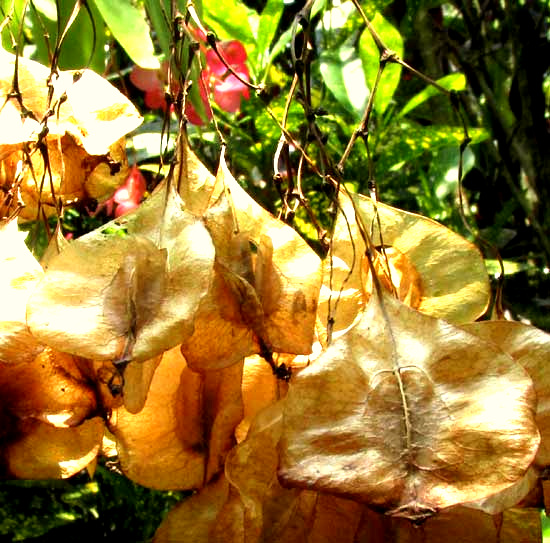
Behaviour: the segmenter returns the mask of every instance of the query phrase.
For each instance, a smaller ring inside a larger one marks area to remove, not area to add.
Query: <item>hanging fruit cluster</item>
[[[193,155],[183,134],[178,137],[176,171],[139,206],[70,243],[56,233],[40,263],[27,249],[16,219],[46,216],[84,196],[107,200],[128,175],[122,137],[141,122],[136,109],[122,96],[92,72],[59,73],[54,80],[42,66],[19,58],[19,82],[13,86],[14,57],[0,58],[1,123],[12,123],[0,143],[1,224],[0,229],[0,475],[5,478],[61,478],[93,466],[99,454],[116,454],[126,477],[155,489],[194,489],[198,492],[175,508],[160,527],[154,541],[449,541],[520,541],[538,541],[539,510],[520,507],[540,504],[542,475],[549,464],[549,377],[544,368],[550,354],[550,336],[530,326],[508,321],[473,322],[486,312],[490,291],[483,260],[474,245],[432,220],[343,191],[338,197],[339,210],[328,258],[322,261],[299,235],[252,200],[229,173],[223,151],[215,177]],[[424,524],[418,531],[409,521]]]

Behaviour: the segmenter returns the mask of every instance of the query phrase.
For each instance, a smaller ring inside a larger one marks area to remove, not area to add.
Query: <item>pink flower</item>
[[[247,59],[247,53],[242,43],[236,40],[225,42],[220,42],[218,45],[218,49],[221,54],[228,64],[238,72],[242,68],[248,76],[248,71],[245,64]],[[213,49],[209,49],[206,53],[207,64],[211,71],[217,76],[221,77],[227,72],[227,68]]]
[[[239,109],[242,98],[249,99],[249,88],[229,71],[217,54],[212,48],[205,51],[206,65],[200,74],[198,84],[200,98],[203,104],[207,119],[211,119],[213,114],[209,101],[210,95],[222,110],[235,114]],[[134,66],[129,78],[134,86],[145,92],[144,102],[146,106],[152,109],[161,109],[165,112],[167,107],[164,90],[167,84],[168,62],[163,62],[160,70],[149,70]],[[249,81],[250,77],[246,64],[247,54],[243,44],[236,40],[217,43],[218,50],[232,70],[244,81]],[[185,114],[190,123],[197,125],[203,125],[204,121],[191,102],[186,100]],[[196,29],[195,34],[200,41],[206,42],[206,37]]]
[[[133,210],[138,207],[144,195],[146,188],[146,182],[144,177],[136,165],[133,165],[127,178],[125,184],[118,188],[112,198],[116,204],[118,204],[115,210],[115,217],[119,217],[123,214]]]
[[[239,111],[241,98],[249,99],[249,88],[230,72],[214,50],[210,49],[205,52],[206,66],[199,75],[201,80],[199,90],[208,118],[212,117],[212,112],[208,102],[205,85],[213,96],[214,100],[222,110],[232,113]],[[238,41],[234,40],[227,42],[221,42],[218,46],[218,50],[232,70],[243,80],[249,81],[249,72],[246,63],[247,55],[243,45]],[[186,114],[190,122],[194,124],[203,124],[202,120],[196,112],[192,104],[188,102],[186,109]]]
[[[167,63],[162,63],[161,70],[155,70],[145,69],[135,65],[130,74],[130,80],[134,86],[141,90],[145,91],[145,96],[144,100],[147,107],[151,109],[161,109],[165,111],[167,106],[165,98],[164,86],[164,82],[167,72]]]
[[[117,218],[124,214],[137,208],[143,198],[146,188],[146,182],[144,177],[136,165],[132,166],[124,184],[117,189],[112,197],[99,205],[91,215],[95,216],[105,208],[107,216],[114,216]]]

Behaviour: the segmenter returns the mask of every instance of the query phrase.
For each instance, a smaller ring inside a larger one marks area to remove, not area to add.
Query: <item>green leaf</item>
[[[395,0],[371,0],[367,2],[362,2],[362,7],[365,14],[369,19],[373,18],[377,12],[381,12],[390,4]]]
[[[146,160],[150,160],[159,157],[162,152],[173,152],[176,136],[173,132],[168,135],[163,136],[162,125],[162,120],[155,120],[139,127],[127,141],[127,149],[128,155],[134,162],[141,163]],[[158,163],[153,168],[155,175],[158,171]],[[168,136],[168,141],[165,140]]]
[[[106,41],[105,27],[101,16],[93,3],[88,3],[95,25],[95,48],[94,44],[94,26],[86,9],[82,5],[76,18],[67,33],[62,45],[58,63],[58,67],[63,70],[74,69],[90,68],[99,73],[103,73],[106,63],[105,45]],[[72,13],[75,4],[74,0],[58,0],[58,11],[55,0],[41,0],[34,3],[36,9],[29,9],[27,13],[32,26],[32,34],[33,42],[36,48],[33,58],[45,65],[50,66],[50,56],[45,37],[46,33],[49,37],[50,50],[54,51],[57,32],[57,21],[59,21],[63,32]]]
[[[399,169],[406,163],[427,152],[433,152],[443,147],[448,147],[454,145],[458,147],[464,138],[463,127],[442,125],[422,126],[405,123],[401,123],[393,137],[389,136],[389,144],[377,149],[376,170],[378,177],[391,170],[395,171]],[[470,128],[469,135],[472,139],[471,143],[475,144],[485,140],[490,136],[484,128]]]
[[[313,6],[312,6],[310,14],[310,18],[314,17],[320,12],[326,8],[327,0],[314,0]]]
[[[170,57],[171,31],[169,23],[165,17],[169,17],[170,11],[169,0],[144,0],[145,9],[149,18],[152,27],[158,40],[161,50],[166,59]]]
[[[289,28],[281,35],[270,52],[267,62],[267,65],[271,65],[273,61],[281,52],[285,50],[286,47],[290,42],[292,38],[292,28]]]
[[[441,202],[449,195],[455,192],[458,184],[458,171],[460,159],[460,151],[459,146],[455,145],[449,147],[444,147],[438,150],[437,156],[437,160],[432,161],[429,168],[429,178],[432,185],[435,197]],[[470,147],[466,147],[463,154],[462,163],[462,176],[466,175],[467,172],[471,170],[475,163],[475,157]]]
[[[401,66],[393,63],[388,63],[384,70],[376,92],[374,103],[374,108],[377,113],[381,114],[386,110],[399,83],[401,71]],[[370,33],[365,29],[362,34],[359,43],[359,54],[363,64],[363,68],[368,87],[372,89],[376,80],[379,64],[380,53]],[[401,57],[403,56],[403,40],[398,30],[393,26],[378,12],[377,12],[371,22],[373,26],[381,38],[386,47],[395,52]]]
[[[238,0],[203,0],[203,15],[205,24],[214,31],[220,39],[236,39],[247,45],[256,45],[256,39],[253,32],[252,27],[258,28],[259,20],[258,14],[253,10],[249,8],[242,2]]]
[[[260,16],[257,33],[256,46],[252,59],[254,71],[257,73],[264,71],[269,65],[269,48],[275,36],[283,10],[284,6],[281,0],[268,0]]]
[[[5,20],[5,25],[2,30],[1,35],[3,48],[10,52],[15,52],[14,46],[15,46],[19,33],[19,29],[23,19],[23,13],[25,5],[25,0],[0,0],[0,13],[3,18],[8,16],[11,18]]]
[[[550,520],[546,515],[545,513],[541,511],[541,519],[542,529],[543,543],[550,543]]]
[[[512,275],[520,272],[529,269],[529,265],[526,263],[522,263],[509,260],[503,260],[504,275]],[[485,259],[485,265],[487,269],[488,274],[492,276],[498,277],[501,272],[500,265],[498,260],[492,259]]]
[[[172,22],[173,18],[172,11],[172,4],[171,0],[143,0],[144,5],[151,27],[165,59],[170,58],[171,54],[172,32]],[[180,13],[186,13],[186,0],[176,0],[174,8]],[[193,4],[199,17],[202,18],[202,4],[201,0],[194,0]]]
[[[410,99],[400,112],[398,113],[396,118],[400,118],[408,114],[412,110],[433,96],[440,94],[442,93],[432,85],[428,85],[425,89],[420,92]],[[466,80],[464,75],[459,73],[455,73],[443,77],[436,81],[439,85],[447,90],[460,91],[465,89],[466,85]]]
[[[361,61],[356,54],[355,48],[345,46],[334,52],[323,52],[320,57],[320,71],[327,86],[339,103],[351,113],[359,120],[365,107],[369,92],[366,86]]]
[[[291,25],[286,31],[282,33],[271,50],[267,62],[268,67],[278,55],[285,50],[287,46],[290,42],[292,38],[293,32],[293,28]],[[311,12],[311,17],[313,17],[325,8],[326,0],[315,0]],[[301,27],[299,25],[296,34],[298,35],[301,31]]]
[[[154,52],[154,47],[150,35],[144,9],[136,6],[129,0],[118,0],[114,3],[110,0],[93,0],[103,19],[116,39],[134,62],[141,67],[147,69],[160,69],[160,64]]]

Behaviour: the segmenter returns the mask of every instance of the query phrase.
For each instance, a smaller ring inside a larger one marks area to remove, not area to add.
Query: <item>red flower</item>
[[[241,98],[249,99],[249,88],[230,72],[214,50],[210,49],[205,52],[206,66],[201,73],[200,93],[209,119],[213,115],[207,99],[205,85],[213,95],[214,100],[221,109],[230,113],[236,113],[240,106]],[[239,42],[235,40],[218,44],[218,50],[232,70],[243,80],[249,81],[249,72],[245,63],[247,56],[244,46]],[[202,120],[195,111],[190,101],[186,109],[186,115],[192,124],[203,124]]]
[[[205,53],[206,65],[200,74],[198,83],[199,93],[207,118],[212,119],[212,111],[209,101],[210,95],[221,109],[230,113],[236,113],[240,107],[241,98],[249,99],[249,88],[229,71],[214,50],[208,49]],[[130,81],[139,89],[145,92],[145,105],[152,109],[161,109],[165,112],[167,107],[164,90],[167,82],[168,63],[164,62],[159,70],[149,70],[134,66],[130,76]],[[249,81],[250,77],[246,62],[247,56],[245,48],[238,40],[218,43],[218,50],[232,70],[244,80]],[[185,113],[190,123],[201,126],[204,122],[191,102],[187,99]],[[206,41],[205,37],[197,32],[198,39]]]
[[[239,109],[241,96],[245,99],[249,99],[249,91],[248,86],[243,83],[236,77],[230,73],[213,50],[210,50],[206,52],[207,65],[212,74],[211,77],[215,101],[223,110],[233,113]],[[247,56],[243,45],[237,41],[229,41],[231,42],[222,43],[219,48],[223,57],[239,77],[247,82],[250,79],[248,69],[245,63]]]
[[[167,106],[165,98],[164,83],[167,73],[167,63],[163,62],[160,70],[145,69],[135,65],[130,74],[130,80],[134,86],[141,90],[145,91],[145,96],[144,100],[147,107],[151,109],[161,109],[165,111]]]
[[[94,212],[92,216],[96,216],[101,210],[105,209],[108,216],[112,216],[119,217],[124,214],[137,208],[143,198],[146,188],[146,183],[145,179],[136,165],[132,166],[124,184],[117,189],[112,197],[99,205]]]
[[[146,188],[146,182],[144,177],[136,165],[131,167],[131,168],[125,184],[118,188],[113,197],[114,202],[118,204],[115,211],[115,217],[119,217],[123,214],[133,210],[138,207],[144,195]]]

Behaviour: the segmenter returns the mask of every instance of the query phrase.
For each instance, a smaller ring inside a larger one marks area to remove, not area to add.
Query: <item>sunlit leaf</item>
[[[239,185],[228,170],[224,160],[221,160],[218,175],[228,189],[235,212],[236,224],[241,234],[248,237],[259,249],[255,273],[255,287],[264,310],[267,339],[273,351],[300,354],[308,354],[311,350],[321,275],[320,259],[300,236],[294,230],[275,218],[253,200]],[[262,271],[258,276],[258,264]]]
[[[381,176],[392,170],[397,170],[407,163],[427,152],[433,153],[439,149],[451,146],[459,147],[464,139],[464,131],[462,127],[446,126],[441,125],[421,126],[417,124],[404,121],[395,125],[395,133],[390,129],[386,137],[388,142],[381,149],[380,155],[376,157],[375,164],[377,175]],[[469,127],[468,134],[471,139],[471,144],[477,144],[489,138],[489,132],[483,128]]]
[[[252,329],[244,322],[239,301],[234,292],[228,285],[218,266],[214,267],[214,280],[206,297],[202,300],[196,315],[193,335],[182,344],[182,351],[188,360],[191,368],[202,371],[220,369],[231,365],[241,360],[246,356],[259,350],[259,345]],[[212,337],[216,337],[217,341],[212,341]]]
[[[243,3],[236,0],[227,0],[223,2],[217,2],[213,0],[202,0],[203,14],[205,23],[217,34],[220,39],[236,39],[247,45],[255,45],[256,41],[251,23],[256,27],[259,19],[258,14]]]
[[[223,470],[226,456],[235,444],[234,432],[237,425],[243,418],[243,410],[241,385],[243,362],[218,371],[205,372],[202,376],[203,383],[202,396],[203,410],[202,414],[204,427],[203,434],[206,438],[206,445],[208,457],[205,482],[207,483]]]
[[[3,11],[3,16],[1,36],[2,40],[2,45],[5,50],[9,50],[13,46],[14,40],[14,36],[17,36],[24,16],[24,12],[25,0],[0,0],[0,6]]]
[[[233,490],[216,519],[216,523],[220,522],[233,528],[232,532],[240,535],[236,540],[248,540],[252,541],[269,540],[268,534],[280,532],[280,524],[285,525],[288,520],[288,514],[295,511],[294,505],[299,498],[300,490],[284,490],[279,484],[275,475],[278,459],[276,446],[279,440],[281,429],[281,406],[277,404],[262,413],[254,422],[247,439],[231,452],[227,460],[226,469],[226,476]],[[235,516],[236,508],[242,519]],[[254,462],[247,461],[246,458],[254,458]],[[283,518],[276,518],[279,512]],[[263,507],[270,502],[271,507]],[[216,531],[214,525],[211,531]]]
[[[394,93],[399,83],[402,68],[399,64],[391,63],[387,63],[377,88],[374,104],[375,111],[381,114],[386,110],[392,99]],[[365,29],[362,34],[359,43],[359,55],[363,64],[363,68],[367,84],[372,93],[376,79],[379,65],[380,53],[375,42],[367,29]],[[386,46],[400,57],[403,55],[403,39],[397,29],[378,12],[377,12],[371,20],[373,26]]]
[[[449,536],[455,541],[515,541],[524,522],[526,541],[537,541],[533,537],[540,527],[531,510],[509,510],[498,523],[496,517],[462,508],[452,508],[426,521],[423,528],[419,528],[404,520],[377,514],[356,502],[321,493],[280,487],[275,474],[278,464],[277,445],[281,436],[283,403],[278,403],[261,412],[252,424],[248,437],[231,452],[226,462],[226,478],[208,486],[191,498],[178,505],[167,517],[157,532],[155,542],[175,541],[188,535],[193,542],[223,541],[229,543],[237,542],[292,543],[299,540],[321,542],[345,542],[368,541],[374,543],[385,543],[389,541],[448,541]],[[468,522],[470,515],[476,527],[474,532]],[[504,539],[497,539],[500,532]]]
[[[129,174],[130,170],[126,153],[126,139],[122,137],[109,146],[109,159],[97,161],[97,163],[86,177],[83,184],[83,191],[85,196],[101,202],[112,196],[115,189],[124,183]],[[82,170],[86,171],[86,160],[82,165]],[[75,194],[76,197],[81,194]]]
[[[277,445],[281,432],[281,403],[272,406],[258,414],[251,427],[248,437],[231,452],[226,463],[226,478],[230,485],[229,492],[223,494],[225,501],[220,508],[218,500],[223,496],[217,495],[218,512],[215,519],[210,518],[204,529],[209,541],[238,542],[293,543],[300,540],[322,542],[337,541],[343,543],[353,543],[361,521],[364,508],[353,501],[309,491],[282,488],[276,476],[278,462]],[[182,505],[171,514],[170,524],[175,525],[177,510],[180,515],[180,522],[185,526],[190,511]],[[209,494],[208,488],[199,494]]]
[[[189,147],[187,139],[181,134],[176,143],[176,150],[178,159],[177,167],[175,169],[174,182],[186,210],[198,216],[203,216],[208,207],[216,186],[216,177],[202,163],[195,154]]]
[[[169,57],[172,35],[170,26],[166,24],[165,13],[168,13],[170,4],[167,0],[163,0],[160,2],[157,0],[144,0],[145,8],[153,30],[158,40],[162,53],[167,57]]]
[[[491,515],[499,514],[506,510],[516,506],[521,507],[523,502],[532,492],[536,492],[541,475],[541,470],[534,465],[531,465],[524,476],[511,486],[505,489],[480,500],[470,502],[463,504],[467,507],[480,510]]]
[[[12,192],[15,198],[19,192],[26,207],[20,216],[32,220],[42,217],[39,208],[46,216],[58,212],[58,198],[67,205],[83,197],[103,199],[110,195],[126,176],[127,162],[122,137],[141,123],[142,119],[132,103],[109,83],[91,70],[60,72],[50,80],[50,69],[38,63],[21,57],[17,66],[17,89],[20,94],[14,93],[15,56],[1,50],[0,55],[0,99],[3,104],[0,115],[4,129],[0,144],[0,185],[6,193]],[[18,204],[16,198],[12,205]]]
[[[550,334],[529,325],[512,321],[483,321],[481,322],[466,324],[460,327],[470,333],[480,337],[484,340],[493,342],[509,355],[525,369],[532,379],[537,398],[536,421],[541,434],[541,443],[534,462],[540,467],[550,466],[550,385],[547,365],[550,358]]]
[[[399,112],[395,118],[401,118],[433,96],[441,94],[440,90],[429,84],[426,88],[411,98]],[[438,85],[448,90],[460,91],[465,89],[466,83],[466,79],[464,75],[459,73],[453,73],[441,78],[436,81]]]
[[[256,47],[253,54],[255,58],[254,63],[258,73],[267,67],[267,62],[270,45],[276,35],[280,19],[283,13],[284,5],[278,0],[268,0],[260,15],[257,32],[256,41]]]
[[[242,527],[237,525],[237,529],[243,532],[243,541],[289,542],[300,540],[307,537],[316,537],[311,533],[314,520],[317,497],[315,492],[282,488],[277,479],[276,472],[279,459],[277,449],[277,445],[281,436],[282,404],[278,403],[259,413],[252,425],[246,440],[237,446],[228,457],[226,465],[226,477],[236,492],[234,499],[240,506],[243,518]],[[227,503],[219,513],[216,522],[230,522],[234,514]],[[256,461],[250,462],[251,457]]]
[[[81,4],[77,5],[79,12],[68,30],[59,53],[58,67],[62,69],[77,69],[88,68],[100,73],[104,73],[106,61],[105,49],[107,42],[107,35],[102,18],[93,2],[87,2],[90,12]],[[62,29],[75,9],[75,3],[69,0],[56,1],[52,0],[41,0],[35,4],[33,8],[26,4],[27,8],[25,15],[31,23],[33,29],[40,29],[34,37],[33,44],[36,49],[33,57],[46,65],[51,61],[51,53],[55,45],[55,39],[59,31],[59,23]],[[15,36],[20,31],[18,26]],[[13,49],[9,46],[7,50]]]
[[[125,367],[123,377],[122,392],[125,409],[130,413],[138,413],[143,409],[153,377],[157,368],[161,361],[162,355],[157,356],[143,362],[132,361]]]
[[[354,543],[358,541],[373,543],[386,543],[392,541],[412,543],[460,541],[475,543],[482,542],[511,542],[523,541],[534,543],[540,541],[540,522],[537,509],[512,509],[497,517],[459,507],[453,507],[429,519],[419,527],[404,519],[379,514],[357,502],[322,493],[281,488],[276,479],[277,459],[276,449],[281,431],[281,408],[275,405],[261,413],[253,424],[249,437],[232,452],[227,461],[226,478],[207,487],[191,498],[184,501],[170,512],[156,534],[155,542],[178,541],[190,534],[190,541],[198,543],[216,541],[227,543],[245,542],[252,543],[293,543],[300,541],[323,543]]]
[[[494,516],[462,507],[454,507],[429,519],[420,527],[415,526],[409,522],[401,519],[392,519],[391,524],[386,521],[382,523],[384,530],[382,539],[376,541],[382,543],[388,541],[390,537],[395,541],[405,541],[409,543],[447,543],[451,542],[470,543],[520,543],[541,543],[541,527],[539,509],[509,509],[502,514]]]
[[[36,220],[44,215],[49,216],[58,212],[58,200],[69,205],[80,199],[87,197],[100,199],[111,194],[127,175],[127,162],[124,148],[120,154],[120,143],[113,144],[112,148],[118,159],[117,163],[121,170],[111,174],[109,163],[114,164],[114,157],[98,156],[91,156],[69,136],[46,138],[47,156],[37,151],[33,152],[26,161],[27,154],[22,151],[13,151],[1,164],[0,182],[6,187],[16,180],[19,187],[22,202],[25,206],[19,215],[21,219]]]
[[[210,527],[208,535],[208,541],[212,543],[224,543],[227,541],[243,541],[246,536],[244,529],[244,507],[238,492],[234,488],[230,486],[227,500],[226,500],[216,518],[214,523]]]
[[[391,5],[391,0],[372,0],[371,2],[365,3],[362,7],[367,17],[371,18],[375,16],[377,12],[382,12],[390,3]]]
[[[92,0],[115,38],[121,45],[132,60],[138,65],[147,69],[159,69],[160,65],[154,53],[154,46],[150,36],[149,27],[147,23],[144,10],[128,0],[118,0],[114,3],[103,0]]]
[[[504,275],[512,275],[529,269],[529,264],[525,263],[517,262],[509,260],[502,261],[504,269]],[[495,259],[485,259],[485,263],[487,270],[490,275],[498,277],[501,274],[501,270],[499,261]]]
[[[61,95],[65,93],[68,100],[60,106],[60,124],[81,143],[88,153],[92,155],[99,155],[107,153],[110,145],[141,124],[142,119],[131,102],[107,81],[91,71],[85,70],[76,81],[74,75],[69,73],[55,85],[55,90]]]
[[[245,438],[251,423],[255,416],[263,409],[276,402],[284,396],[288,387],[287,383],[279,379],[274,375],[272,370],[265,360],[256,355],[245,358],[242,383],[243,409],[243,419],[237,429],[237,440],[241,441]]]
[[[62,230],[61,224],[58,223],[52,236],[40,260],[40,264],[45,271],[48,268],[50,261],[61,252],[69,246],[69,242],[64,236]]]
[[[22,119],[21,114],[19,109],[13,101],[7,101],[0,110],[0,121],[4,129],[0,134],[0,160],[4,160],[7,157],[14,151],[20,149],[22,142],[33,140],[36,136],[37,125],[35,121],[31,119]]]
[[[487,341],[492,341],[519,363],[528,373],[532,379],[537,398],[536,422],[541,436],[541,442],[533,464],[524,477],[513,486],[486,499],[471,505],[490,513],[497,513],[517,504],[522,500],[535,488],[542,473],[550,464],[550,414],[549,389],[547,365],[550,355],[550,335],[532,326],[512,321],[482,321],[482,322],[464,324],[461,328]]]
[[[327,51],[321,54],[319,61],[319,67],[325,83],[338,101],[341,104],[356,117],[356,121],[359,121],[363,113],[368,97],[369,92],[365,82],[365,77],[361,62],[356,53],[356,49],[348,46],[340,48],[338,51]]]

